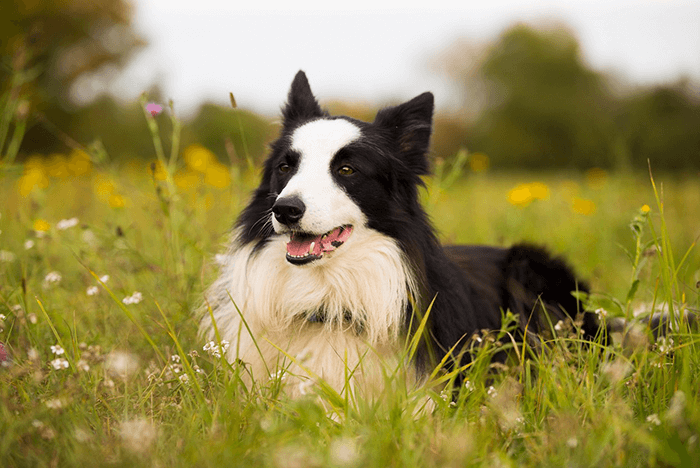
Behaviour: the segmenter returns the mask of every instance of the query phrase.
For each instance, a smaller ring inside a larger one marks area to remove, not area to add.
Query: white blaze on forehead
[[[307,208],[300,222],[301,229],[313,233],[325,233],[340,225],[364,223],[364,217],[358,207],[341,187],[337,185],[331,174],[330,163],[339,150],[361,137],[361,131],[359,127],[344,119],[331,120],[321,119],[304,124],[292,133],[291,149],[300,154],[299,168],[279,195],[278,198],[294,195],[300,197]],[[279,233],[280,226],[273,216],[273,224]]]
[[[355,125],[343,119],[331,120],[322,119],[310,122],[296,129],[292,136],[292,149],[299,152],[302,156],[300,169],[311,164],[317,167],[321,165],[328,168],[332,157],[342,148],[360,137],[360,129]]]

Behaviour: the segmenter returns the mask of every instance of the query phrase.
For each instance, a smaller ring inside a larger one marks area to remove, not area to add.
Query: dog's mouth
[[[333,251],[345,243],[352,233],[353,226],[349,225],[342,225],[324,234],[318,235],[300,232],[292,232],[290,236],[290,240],[287,244],[287,250],[286,259],[291,263],[297,265],[302,265],[310,263],[323,257],[324,254]]]

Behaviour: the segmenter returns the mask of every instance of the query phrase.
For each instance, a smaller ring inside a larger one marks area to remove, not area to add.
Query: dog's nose
[[[280,198],[273,204],[272,211],[277,221],[285,225],[289,225],[297,223],[301,218],[305,211],[305,206],[301,199],[295,196],[290,196],[288,197]]]

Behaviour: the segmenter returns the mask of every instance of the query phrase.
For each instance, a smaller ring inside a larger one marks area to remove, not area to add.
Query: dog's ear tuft
[[[303,120],[325,116],[312,92],[307,78],[304,72],[300,70],[296,75],[292,83],[288,96],[287,104],[282,112],[285,125]]]
[[[399,156],[417,175],[424,175],[429,173],[429,166],[426,154],[429,148],[434,104],[434,98],[432,93],[426,92],[400,105],[383,109],[377,113],[374,124],[388,132],[391,137],[397,145]]]

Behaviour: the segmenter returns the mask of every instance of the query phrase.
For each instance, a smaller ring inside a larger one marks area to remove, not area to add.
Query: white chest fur
[[[321,378],[338,391],[342,391],[348,375],[352,375],[354,384],[380,385],[382,360],[394,358],[400,351],[404,342],[400,337],[404,325],[409,295],[416,291],[415,281],[404,255],[393,240],[373,230],[359,227],[343,246],[318,262],[310,265],[295,266],[285,260],[287,236],[274,236],[255,253],[252,245],[239,245],[234,241],[219,278],[206,294],[220,335],[231,343],[228,353],[229,360],[240,359],[248,365],[254,380],[262,384],[280,369],[286,369],[288,395],[303,393],[307,380]],[[204,318],[203,327],[212,339],[214,334],[208,312]],[[319,313],[323,314],[324,321],[313,320]]]

